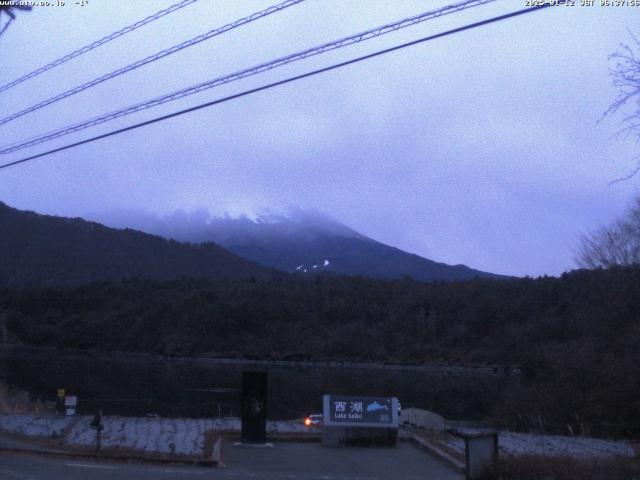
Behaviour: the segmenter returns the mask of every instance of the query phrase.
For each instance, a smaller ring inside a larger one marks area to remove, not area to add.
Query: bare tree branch
[[[612,225],[603,227],[593,232],[581,235],[579,239],[579,244],[576,258],[576,262],[580,267],[593,269],[598,268],[608,268],[616,266],[623,266],[640,265],[640,196],[635,199],[632,206],[621,219],[616,220]],[[640,166],[636,171],[640,170]]]
[[[615,66],[609,70],[613,80],[613,85],[619,89],[618,94],[614,101],[607,110],[603,116],[610,115],[626,107],[631,107],[632,112],[626,115],[625,121],[640,118],[640,59],[632,48],[626,44],[620,44],[620,50],[609,56],[609,60],[616,62]],[[631,37],[636,45],[640,50],[640,40],[629,31]],[[633,127],[638,128],[637,124]]]

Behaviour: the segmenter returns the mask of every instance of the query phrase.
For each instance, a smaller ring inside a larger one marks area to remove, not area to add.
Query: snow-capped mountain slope
[[[121,215],[101,216],[96,219],[113,226],[136,228],[180,241],[197,242],[213,241],[240,256],[263,265],[298,274],[311,274],[321,272],[350,275],[359,275],[377,278],[398,278],[409,276],[421,281],[445,280],[449,281],[471,279],[477,277],[498,279],[498,275],[472,269],[464,265],[449,265],[430,260],[375,241],[324,215],[314,212],[296,211],[286,215],[270,215],[254,218],[208,217],[207,212],[196,212],[192,214],[179,213],[163,218],[140,215]]]

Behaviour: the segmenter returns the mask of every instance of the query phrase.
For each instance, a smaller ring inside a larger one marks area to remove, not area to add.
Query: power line
[[[0,86],[0,92],[2,92],[43,73],[74,58],[90,51],[121,36],[131,32],[145,25],[194,3],[199,0],[183,0],[171,6],[121,29],[57,59],[52,62],[29,73],[4,85]]]
[[[126,66],[68,90],[6,117],[0,119],[0,125],[4,124],[32,112],[93,87],[106,81],[136,69],[187,48],[256,20],[277,12],[304,1],[305,0],[285,0],[284,2],[270,7],[205,33],[144,58]]]
[[[388,24],[371,29],[318,46],[307,49],[254,66],[158,97],[75,124],[10,145],[1,147],[0,154],[6,154],[32,146],[131,114],[219,86],[248,77],[313,56],[378,37],[385,34],[432,19],[496,1],[497,0],[466,0],[439,9],[426,12]]]
[[[179,111],[93,137],[12,162],[0,165],[0,169],[6,168],[78,146],[129,131],[188,113],[219,104],[282,85],[330,71],[412,46],[482,26],[540,10],[549,7],[549,3],[527,8],[460,27],[382,50],[339,63],[258,87]]]

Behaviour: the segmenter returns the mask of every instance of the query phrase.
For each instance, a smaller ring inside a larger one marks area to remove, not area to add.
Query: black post
[[[57,400],[56,404],[57,408],[59,414],[64,415],[65,415],[66,411],[64,402],[65,396],[65,389],[61,388],[60,387],[57,391]]]
[[[100,454],[101,446],[101,432],[104,427],[101,422],[102,410],[100,409],[95,415],[91,423],[91,427],[96,429],[96,455]]]
[[[242,429],[241,438],[243,443],[266,443],[267,396],[267,372],[243,372],[242,403]]]

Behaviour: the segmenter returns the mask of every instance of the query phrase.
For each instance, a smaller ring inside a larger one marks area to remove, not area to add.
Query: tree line
[[[165,355],[199,355],[270,359],[375,361],[379,362],[519,366],[525,374],[519,387],[510,389],[495,407],[495,414],[516,427],[571,431],[609,425],[640,432],[640,368],[640,267],[581,270],[554,277],[436,283],[421,283],[408,279],[389,281],[349,277],[318,277],[313,280],[287,278],[259,281],[214,282],[188,279],[164,282],[135,280],[95,283],[77,287],[58,288],[0,289],[0,322],[9,341],[30,345],[109,352],[141,352]]]

